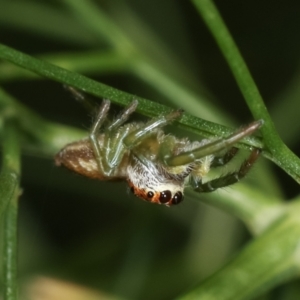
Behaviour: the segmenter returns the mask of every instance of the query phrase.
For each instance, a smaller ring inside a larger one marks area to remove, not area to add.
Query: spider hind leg
[[[169,166],[175,166],[187,164],[193,162],[209,155],[217,153],[227,148],[228,149],[241,140],[246,137],[254,133],[258,129],[262,126],[264,120],[259,120],[251,123],[245,127],[241,128],[227,137],[223,138],[218,138],[200,146],[199,148],[183,152],[179,154],[172,157],[168,157],[164,159],[165,164]]]
[[[239,150],[239,149],[235,147],[231,147],[223,156],[215,156],[210,166],[212,168],[213,168],[226,165],[228,163],[235,157]]]
[[[261,151],[260,149],[255,148],[251,153],[249,157],[245,160],[237,171],[230,173],[218,178],[212,180],[202,184],[201,179],[199,182],[195,182],[194,185],[194,190],[198,192],[211,192],[216,190],[216,189],[228,186],[238,182],[239,181],[243,178],[244,178],[260,155]]]

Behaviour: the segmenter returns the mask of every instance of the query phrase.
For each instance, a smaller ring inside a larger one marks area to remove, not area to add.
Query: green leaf
[[[284,212],[286,212],[266,232],[251,242],[243,249],[238,253],[236,257],[232,260],[222,269],[207,279],[198,286],[177,299],[184,300],[200,299],[203,300],[213,299],[224,300],[238,300],[251,299],[267,291],[271,288],[281,283],[299,276],[300,272],[300,247],[299,243],[300,231],[300,221],[299,217],[300,211],[300,199],[293,202]]]

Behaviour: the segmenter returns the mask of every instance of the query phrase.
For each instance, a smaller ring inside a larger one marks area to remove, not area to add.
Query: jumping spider
[[[252,134],[263,124],[263,120],[255,121],[225,138],[207,139],[192,142],[185,138],[179,138],[163,132],[162,127],[180,118],[183,110],[176,110],[165,116],[161,116],[146,123],[131,122],[125,124],[129,117],[136,109],[139,101],[135,100],[122,111],[120,115],[111,122],[107,122],[107,117],[110,106],[110,100],[103,100],[97,117],[88,138],[66,145],[55,157],[56,165],[62,165],[84,176],[101,180],[127,180],[133,194],[147,201],[168,206],[180,203],[183,199],[184,188],[189,185],[197,192],[209,192],[236,183],[245,176],[259,156],[261,150],[254,148],[247,160],[243,162],[238,170],[202,184],[202,178],[214,167],[225,165],[236,155],[238,149],[232,146],[244,137]],[[228,149],[224,156],[215,156],[219,152]]]

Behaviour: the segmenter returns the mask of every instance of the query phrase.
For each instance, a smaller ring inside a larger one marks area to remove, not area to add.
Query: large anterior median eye
[[[172,204],[178,204],[183,201],[184,198],[182,192],[178,191],[178,193],[177,191],[172,199]]]
[[[162,203],[166,203],[170,201],[172,196],[171,191],[167,190],[166,191],[162,191],[160,194],[159,201]]]

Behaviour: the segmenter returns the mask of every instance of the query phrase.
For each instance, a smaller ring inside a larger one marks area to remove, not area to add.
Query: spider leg
[[[174,110],[176,111],[172,111],[169,115],[159,117],[151,121],[140,128],[134,131],[127,135],[123,142],[127,149],[131,149],[138,145],[141,141],[149,136],[155,129],[163,127],[177,119],[180,118],[183,112],[182,110]]]
[[[64,88],[69,92],[70,92],[75,99],[76,100],[82,104],[89,112],[93,112],[94,111],[96,106],[95,102],[90,99],[91,98],[86,97],[84,93],[81,92],[75,88],[71,86],[65,85],[64,84]]]
[[[236,155],[238,153],[239,149],[235,147],[232,147],[222,156],[221,157],[215,156],[210,166],[211,167],[217,167],[222,166],[226,164],[232,160]]]
[[[114,168],[119,165],[123,158],[123,153],[127,150],[123,143],[124,138],[127,136],[130,130],[130,127],[125,126],[120,128],[110,137],[112,138],[105,139],[105,142],[103,148],[102,155],[106,158],[105,162],[108,169],[112,170]]]
[[[193,162],[204,157],[215,153],[232,146],[240,140],[246,136],[250,135],[263,125],[263,120],[259,120],[251,123],[247,126],[237,131],[226,138],[221,138],[207,143],[199,147],[199,148],[184,152],[176,156],[170,157],[166,157],[164,160],[165,164],[169,166],[176,166],[188,164]]]
[[[201,180],[197,182],[193,181],[192,182],[194,186],[194,190],[198,192],[211,192],[219,188],[225,187],[233,184],[241,180],[249,171],[255,162],[258,158],[262,150],[255,148],[251,153],[247,160],[245,160],[238,170],[232,173],[230,173],[226,175],[219,178],[214,179],[205,183],[202,183]]]
[[[138,100],[134,100],[122,111],[121,112],[107,128],[106,131],[110,131],[114,130],[119,127],[126,122],[131,114],[135,111],[138,104]]]
[[[98,167],[98,169],[103,171],[104,174],[107,175],[108,169],[102,155],[101,150],[99,143],[97,139],[97,133],[104,122],[107,116],[110,106],[110,101],[105,99],[104,99],[100,107],[98,114],[96,118],[96,122],[94,123],[89,135],[89,138],[94,154]]]
[[[123,139],[127,136],[130,129],[128,126],[120,127],[122,125],[126,122],[131,114],[135,111],[138,104],[138,100],[133,100],[111,123],[104,131],[105,136],[110,136],[110,138],[105,139],[103,146],[101,150],[101,155],[106,157],[106,162],[108,168],[112,169],[119,164],[122,159],[122,154],[126,149],[123,144]]]
[[[110,125],[104,130],[104,136],[111,136],[103,140],[103,145],[100,147],[98,139],[98,132],[100,128],[103,124],[105,120],[110,107],[110,100],[103,100],[101,105],[95,122],[91,130],[89,137],[98,166],[99,170],[101,170],[105,175],[109,176],[111,172],[114,168],[119,163],[122,158],[121,153],[125,150],[122,142],[124,138],[128,133],[129,127],[120,128],[120,126],[126,122],[131,114],[134,112],[138,104],[138,100],[135,100],[128,105],[119,115],[118,117],[114,119]],[[116,131],[113,135],[110,133]]]
[[[181,117],[183,111],[181,110],[172,111],[171,113],[166,116],[160,117],[153,120],[139,128],[129,133],[131,128],[126,126],[120,127],[128,118],[135,110],[138,104],[138,100],[134,100],[107,128],[105,132],[108,136],[110,132],[115,131],[114,134],[111,134],[112,138],[106,139],[102,149],[99,149],[99,156],[98,161],[102,160],[101,169],[107,170],[108,174],[122,159],[122,153],[128,149],[132,149],[139,144],[142,140],[146,138],[156,129],[164,126],[168,124]],[[145,163],[147,162],[142,155],[136,154],[139,159]],[[104,157],[107,159],[100,159]]]

